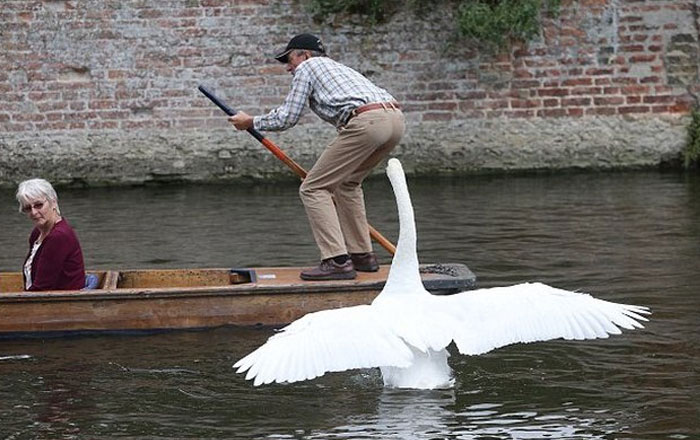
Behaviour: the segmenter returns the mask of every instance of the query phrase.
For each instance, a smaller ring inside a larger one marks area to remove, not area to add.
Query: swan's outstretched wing
[[[589,295],[555,288],[539,283],[526,283],[513,286],[483,289],[465,292],[451,296],[434,298],[435,304],[447,314],[460,320],[463,324],[455,329],[454,340],[461,353],[472,355],[481,354],[503,346],[515,343],[524,343],[562,338],[580,340],[585,339],[606,338],[611,334],[620,334],[622,329],[644,328],[639,321],[648,321],[643,315],[650,313],[645,307],[614,303],[597,299]]]
[[[326,373],[352,369],[385,366],[407,367],[411,364],[413,355],[407,346],[377,314],[371,306],[363,305],[323,311],[308,314],[284,328],[277,334],[270,337],[266,343],[236,363],[234,367],[240,373],[247,371],[246,379],[254,379],[254,386],[276,382],[293,382],[315,378]]]

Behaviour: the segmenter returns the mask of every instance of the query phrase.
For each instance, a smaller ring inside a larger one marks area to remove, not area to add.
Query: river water
[[[232,370],[231,364],[269,338],[272,329],[233,328],[140,335],[105,335],[50,339],[0,340],[0,438],[8,439],[522,439],[700,439],[700,176],[652,172],[630,172],[425,179],[408,179],[416,212],[421,262],[465,262],[476,274],[481,288],[538,280],[562,288],[585,291],[606,300],[650,306],[654,313],[644,329],[605,340],[581,342],[556,341],[507,347],[475,358],[454,353],[450,360],[457,376],[454,389],[438,391],[384,390],[377,370],[365,370],[331,374],[310,382],[255,388]],[[80,236],[88,267],[96,268],[212,267],[309,264],[318,258],[293,182],[270,185],[182,186],[60,190],[61,208]],[[30,223],[17,212],[12,191],[0,191],[0,271],[18,270],[26,250]],[[398,233],[396,210],[388,180],[381,176],[366,183],[369,217],[375,227],[394,241]]]

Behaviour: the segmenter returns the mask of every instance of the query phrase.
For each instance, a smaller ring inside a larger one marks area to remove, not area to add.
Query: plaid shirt
[[[368,103],[394,101],[393,97],[385,90],[376,86],[366,78],[358,72],[327,57],[313,57],[303,62],[297,66],[293,78],[290,91],[282,105],[266,114],[254,117],[254,128],[258,130],[277,131],[287,130],[298,122],[308,98],[310,109],[323,120],[332,124],[337,128],[343,127],[354,109]]]

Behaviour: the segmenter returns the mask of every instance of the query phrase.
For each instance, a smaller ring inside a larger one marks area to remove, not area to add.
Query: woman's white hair
[[[50,182],[40,178],[31,179],[20,182],[16,195],[17,200],[19,203],[19,212],[22,212],[22,208],[30,203],[31,201],[44,198],[45,199],[55,202],[57,214],[60,215],[60,210],[58,204],[58,196]]]

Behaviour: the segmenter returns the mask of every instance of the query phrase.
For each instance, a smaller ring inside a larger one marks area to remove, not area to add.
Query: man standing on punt
[[[300,272],[303,280],[323,280],[354,279],[357,271],[378,271],[378,263],[372,249],[361,183],[374,167],[383,160],[400,141],[405,129],[404,118],[399,105],[387,91],[378,87],[358,72],[329,58],[320,39],[310,34],[301,34],[292,38],[284,50],[274,57],[284,64],[293,77],[290,91],[282,105],[266,114],[253,117],[241,111],[228,119],[238,130],[246,130],[251,127],[263,131],[282,131],[292,127],[298,122],[307,101],[312,111],[325,121],[334,125],[338,131],[336,138],[328,145],[301,184],[300,193],[315,240],[320,250],[322,260],[319,266]]]

